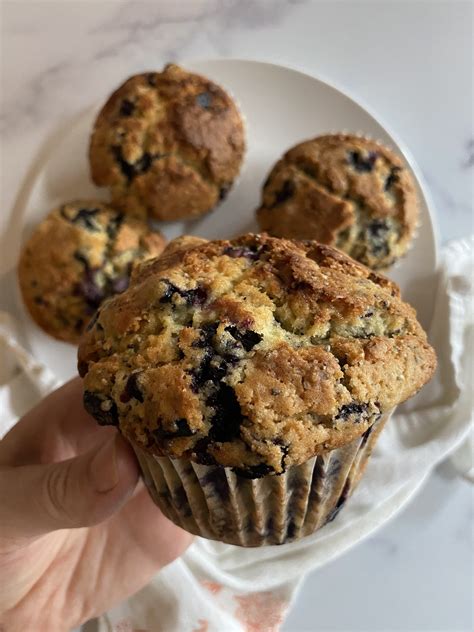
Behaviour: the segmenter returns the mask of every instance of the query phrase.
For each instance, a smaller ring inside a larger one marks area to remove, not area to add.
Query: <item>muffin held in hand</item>
[[[209,241],[184,237],[168,245],[161,257],[143,263],[133,273],[129,290],[105,303],[79,346],[79,372],[84,378],[84,405],[100,424],[115,424],[136,450],[149,491],[169,518],[191,532],[213,539],[246,546],[285,543],[310,533],[333,517],[360,478],[377,435],[394,407],[415,393],[432,377],[436,359],[412,308],[400,300],[398,287],[332,248],[312,242],[295,242],[263,236],[247,235],[232,241]]]
[[[355,259],[374,269],[385,269],[405,254],[414,235],[418,219],[418,209],[414,181],[409,171],[397,156],[376,142],[358,136],[337,134],[322,136],[302,143],[289,150],[273,168],[264,184],[261,205],[257,212],[260,228],[272,235],[296,239],[314,239],[342,250]]]
[[[96,185],[109,187],[114,202],[127,212],[147,215],[159,220],[175,220],[200,216],[215,207],[226,195],[239,172],[245,149],[243,121],[233,100],[223,89],[204,77],[188,72],[176,65],[168,64],[162,72],[151,72],[131,77],[111,95],[96,120],[90,143],[90,161],[92,178]]]
[[[92,315],[105,298],[127,289],[132,268],[136,263],[160,254],[163,249],[165,242],[161,234],[151,230],[145,222],[125,216],[104,203],[94,200],[80,200],[65,204],[53,210],[37,227],[23,248],[18,267],[18,276],[23,299],[32,317],[43,330],[58,339],[73,343],[78,341]]]

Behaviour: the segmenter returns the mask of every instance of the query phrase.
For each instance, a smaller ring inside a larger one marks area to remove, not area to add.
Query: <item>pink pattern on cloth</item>
[[[223,586],[219,583],[208,580],[201,580],[201,585],[207,589],[213,594],[218,594],[223,588]]]
[[[276,596],[271,592],[261,592],[234,597],[239,605],[235,613],[236,618],[244,625],[246,632],[278,632],[279,628],[283,621],[288,605],[286,601]]]
[[[207,620],[203,619],[199,619],[198,621],[199,627],[193,629],[193,632],[207,632],[208,630],[209,624]]]
[[[132,621],[128,619],[123,619],[116,624],[113,628],[113,632],[148,632],[147,629],[133,627]]]

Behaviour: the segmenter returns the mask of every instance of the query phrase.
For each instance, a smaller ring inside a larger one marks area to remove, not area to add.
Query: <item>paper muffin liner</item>
[[[209,539],[246,547],[283,544],[308,536],[335,518],[358,483],[364,471],[374,445],[391,413],[386,413],[361,436],[344,446],[315,457],[300,465],[290,467],[282,475],[268,475],[258,479],[247,479],[222,466],[202,465],[183,459],[174,459],[152,455],[136,444],[132,444],[140,464],[145,483],[154,501],[171,521],[188,532]]]

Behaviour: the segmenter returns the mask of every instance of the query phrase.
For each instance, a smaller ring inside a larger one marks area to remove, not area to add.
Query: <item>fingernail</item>
[[[117,465],[116,442],[115,437],[102,445],[92,460],[90,466],[90,471],[91,477],[95,490],[100,493],[105,493],[110,491],[119,483],[119,474]]]

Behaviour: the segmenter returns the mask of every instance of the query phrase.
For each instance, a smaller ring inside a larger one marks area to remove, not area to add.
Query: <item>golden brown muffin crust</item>
[[[92,315],[103,300],[112,294],[123,291],[127,287],[133,265],[147,258],[159,255],[164,247],[165,241],[161,233],[152,231],[145,222],[124,216],[108,205],[96,200],[79,200],[64,204],[50,212],[38,225],[22,250],[18,268],[18,277],[23,299],[33,319],[44,331],[58,339],[74,343],[78,341]]]
[[[97,185],[109,187],[114,201],[124,212],[149,215],[158,219],[171,220],[198,216],[212,209],[228,192],[239,171],[245,148],[243,123],[237,107],[224,90],[204,77],[188,72],[176,65],[168,64],[162,72],[145,73],[131,77],[111,95],[97,118],[91,138],[89,153],[92,179]]]
[[[262,202],[257,214],[261,229],[275,236],[299,239],[311,239],[340,248],[354,258],[374,269],[386,268],[405,253],[412,239],[418,220],[418,208],[413,178],[399,157],[379,143],[353,135],[337,134],[321,136],[297,145],[288,151],[272,169],[263,187]]]
[[[84,379],[86,409],[101,422],[116,424],[127,438],[154,453],[236,468],[249,477],[282,472],[290,465],[301,463],[314,455],[350,442],[369,428],[383,414],[418,391],[431,376],[437,361],[412,308],[401,301],[397,285],[329,247],[312,242],[294,242],[261,235],[246,235],[235,240],[206,242],[187,237],[169,245],[161,257],[144,263],[135,271],[128,291],[108,301],[100,311],[94,327],[85,335],[79,350],[79,370]]]

